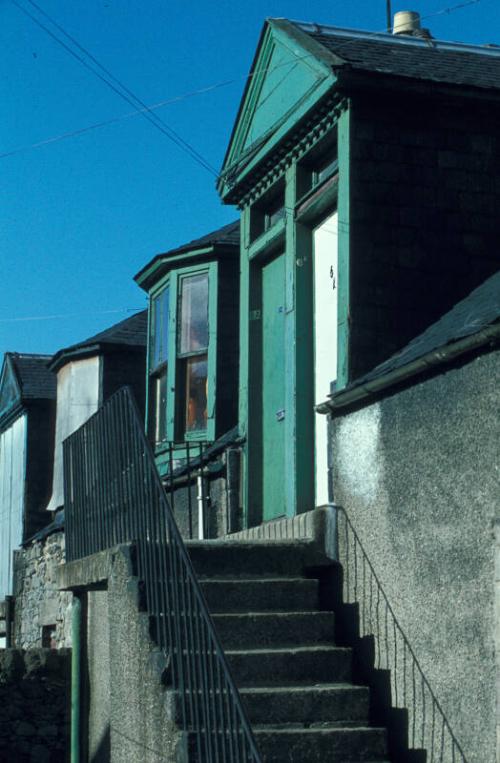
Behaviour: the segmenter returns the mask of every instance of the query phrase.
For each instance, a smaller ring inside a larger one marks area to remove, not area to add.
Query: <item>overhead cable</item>
[[[124,100],[136,108],[139,103],[141,109],[140,113],[160,131],[206,170],[218,178],[218,172],[197,150],[157,115],[150,112],[149,107],[105,67],[98,62],[96,58],[68,33],[32,0],[27,0],[42,14],[91,60],[100,68],[104,75],[91,66],[88,62],[54,33],[34,15],[16,0],[10,0],[20,11],[26,15],[80,63]]]
[[[169,127],[158,117],[151,112],[168,105],[195,97],[239,82],[243,80],[249,80],[262,73],[272,72],[285,66],[295,65],[296,61],[315,57],[313,53],[300,56],[294,53],[295,57],[294,61],[286,61],[271,67],[264,67],[232,79],[220,81],[192,91],[149,105],[145,104],[140,108],[124,114],[32,143],[17,147],[11,150],[0,153],[0,159],[10,157],[31,149],[35,149],[117,123],[135,116],[149,114],[157,118],[164,127]],[[35,18],[18,4],[16,0],[10,0],[14,5],[27,15],[68,51],[123,98],[123,94],[117,91],[110,83],[105,80]],[[478,4],[482,0],[468,0],[456,5],[445,8],[433,13],[422,16],[421,21],[429,18],[451,13],[471,5]],[[100,66],[94,57],[73,38],[56,22],[32,0],[27,0],[35,7],[83,51]],[[178,136],[187,146],[198,155],[196,161],[200,160],[203,167],[218,177],[216,170],[183,139]],[[338,46],[337,51],[353,44],[356,40],[348,40]],[[386,28],[384,30],[366,33],[374,36],[386,32]],[[119,82],[110,72],[109,76]],[[133,105],[130,100],[124,99]],[[109,71],[102,67],[103,71]],[[167,128],[173,132],[173,128]]]

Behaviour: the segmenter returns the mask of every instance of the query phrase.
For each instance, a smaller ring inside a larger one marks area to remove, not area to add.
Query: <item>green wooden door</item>
[[[270,520],[285,515],[285,432],[284,419],[286,415],[285,402],[285,255],[281,254],[263,266],[262,271],[262,419],[262,478],[263,520]]]

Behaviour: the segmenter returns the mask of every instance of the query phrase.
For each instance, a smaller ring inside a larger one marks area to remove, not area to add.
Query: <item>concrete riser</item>
[[[223,645],[227,649],[232,648],[297,645],[305,643],[319,644],[324,643],[333,643],[334,637],[334,615],[328,612],[283,613],[274,612],[255,614],[225,614],[214,615],[215,624]]]
[[[199,580],[209,608],[212,613],[236,612],[291,611],[305,611],[318,609],[318,585],[316,580],[291,578],[274,580],[266,579],[244,580],[231,579],[209,580]]]
[[[359,728],[336,729],[284,730],[268,732],[254,727],[255,738],[265,763],[339,763],[383,760],[387,753],[386,735],[384,730],[357,727]]]
[[[252,726],[263,763],[387,763],[387,730],[371,727],[369,723],[370,696],[368,688],[352,685],[352,650],[335,646],[335,621],[333,611],[320,611],[319,582],[312,571],[329,563],[310,542],[233,542],[188,542],[188,549],[233,675]],[[195,757],[191,734],[189,761],[208,762]],[[340,568],[330,564],[329,584]]]
[[[320,723],[359,723],[368,724],[369,702],[369,690],[365,687],[326,687],[317,686],[313,687],[289,687],[285,690],[275,689],[243,688],[240,692],[252,724],[266,724],[271,718],[274,724],[299,723],[303,724]]]
[[[314,543],[308,540],[297,540],[286,542],[275,541],[253,542],[197,542],[189,541],[186,545],[197,575],[201,577],[224,577],[254,575],[258,577],[271,576],[302,576],[306,568],[325,564],[325,557],[319,554]]]
[[[326,682],[342,682],[349,681],[351,677],[351,650],[333,647],[320,648],[261,651],[252,652],[248,651],[236,652],[230,650],[226,652],[233,675],[239,686],[256,685],[277,685],[302,683],[306,684]]]

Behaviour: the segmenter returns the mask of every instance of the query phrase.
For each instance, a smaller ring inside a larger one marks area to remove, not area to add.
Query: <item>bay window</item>
[[[149,353],[149,377],[148,434],[158,452],[167,441],[181,442],[185,440],[210,440],[214,438],[214,422],[209,413],[214,408],[215,358],[216,289],[217,263],[210,263],[203,267],[171,270],[166,281],[160,283],[151,295]]]
[[[209,295],[208,272],[181,277],[179,287],[179,322],[177,362],[180,398],[182,402],[178,407],[179,424],[178,429],[181,433],[206,432],[207,426],[209,317],[208,319]]]
[[[166,439],[166,409],[167,387],[168,355],[169,298],[170,292],[168,284],[159,294],[152,299],[151,312],[150,354],[149,369],[149,437],[155,443],[160,443]]]

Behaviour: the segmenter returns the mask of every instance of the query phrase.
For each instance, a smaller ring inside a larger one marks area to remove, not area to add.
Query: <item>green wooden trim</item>
[[[268,65],[275,47],[271,27],[269,27],[264,36],[262,43],[261,51],[253,71],[248,91],[244,96],[244,103],[239,122],[237,126],[232,145],[227,160],[227,164],[231,165],[235,157],[240,155],[241,151],[246,139],[262,88],[265,78]]]
[[[182,278],[200,273],[207,273],[209,290],[208,304],[209,316],[209,335],[207,367],[208,388],[207,409],[207,429],[196,432],[183,433],[183,438],[190,441],[198,441],[202,440],[213,441],[215,437],[216,383],[217,336],[218,272],[218,262],[210,262],[191,267],[183,267],[171,272],[168,277],[162,280],[152,294],[153,299],[169,281],[170,285],[168,358],[167,381],[167,421],[166,428],[167,440],[173,441],[177,439],[176,422],[179,403],[177,393],[178,362],[177,339],[179,293],[180,283]]]
[[[296,207],[296,218],[297,222],[313,227],[332,211],[337,208],[338,200],[338,175],[335,175],[316,188],[313,188],[298,201]]]
[[[149,433],[150,421],[150,379],[151,349],[152,342],[151,338],[152,330],[152,300],[151,295],[148,295],[148,309],[147,332],[147,342],[146,365],[146,384],[145,407],[145,430],[147,434]]]
[[[250,260],[255,258],[264,251],[274,250],[284,243],[287,213],[284,219],[279,220],[268,230],[263,233],[249,245],[247,255]]]
[[[282,139],[325,95],[337,81],[331,67],[335,58],[320,45],[311,40],[308,35],[287,22],[279,20],[270,20],[259,45],[259,50],[251,71],[251,78],[243,96],[236,125],[233,130],[230,145],[226,154],[218,186],[219,193],[224,198],[260,163],[263,157],[273,151]],[[243,152],[243,148],[259,103],[259,99],[267,74],[266,69],[277,45],[281,46],[290,52],[296,59],[297,65],[314,72],[316,81],[305,89],[299,100],[283,114],[278,115],[275,124]],[[241,170],[237,163],[245,163]]]
[[[286,513],[289,517],[295,515],[298,474],[295,469],[297,445],[296,425],[296,382],[295,341],[296,330],[295,319],[295,289],[296,263],[295,223],[292,214],[287,214],[286,219],[286,245],[285,256],[286,260],[285,309],[285,335],[284,339],[286,348],[285,367],[285,473],[283,477],[285,481],[285,493]],[[296,191],[296,164],[286,170],[285,205],[286,209],[293,209]]]
[[[245,466],[242,476],[243,514],[243,524],[245,528],[250,526],[250,521],[252,501],[248,477],[248,464],[249,452],[248,434],[249,412],[248,382],[250,345],[249,338],[250,328],[249,324],[250,318],[249,302],[250,286],[250,270],[248,252],[250,240],[250,209],[248,208],[242,211],[241,222],[240,289],[240,330],[239,353],[239,408],[238,421],[240,434],[246,439],[243,449],[243,458]]]
[[[180,263],[186,262],[189,266],[190,261],[198,258],[205,257],[210,254],[214,254],[215,246],[211,246],[184,252],[176,255],[170,255],[167,253],[163,255],[159,255],[148,265],[134,278],[139,287],[143,288],[156,289],[157,284],[155,283],[148,286],[158,271],[161,271],[159,278],[169,274],[163,272],[166,268],[170,269]]]
[[[314,400],[313,311],[313,291],[312,234],[310,228],[297,223],[292,215],[287,215],[287,290],[286,323],[287,368],[286,383],[286,415],[285,420],[287,444],[286,456],[287,516],[293,516],[313,508],[314,494],[314,419],[312,413]],[[297,193],[297,164],[287,170],[286,207],[293,208]]]
[[[217,331],[218,297],[219,292],[218,279],[218,262],[210,262],[208,269],[208,286],[209,290],[208,299],[209,340],[208,349],[207,372],[208,387],[207,404],[207,425],[205,435],[205,439],[211,441],[215,440],[216,396],[216,390],[217,378],[216,374],[217,366]]]
[[[333,91],[330,95],[324,98],[312,111],[309,118],[292,130],[287,141],[283,141],[270,155],[255,172],[250,174],[239,187],[232,185],[228,196],[224,199],[225,203],[238,203],[241,208],[260,198],[275,182],[283,176],[287,168],[294,162],[302,159],[313,150],[322,142],[330,129],[336,125],[336,120],[342,109],[343,100]]]
[[[166,439],[171,441],[175,440],[176,407],[176,398],[177,360],[176,356],[177,344],[177,326],[179,275],[178,270],[169,273],[170,283],[169,314],[168,323],[168,350],[167,387],[166,437]]]
[[[349,380],[350,321],[350,170],[351,166],[350,159],[351,104],[349,100],[348,107],[339,118],[338,127],[338,150],[339,172],[338,197],[338,267],[339,271],[338,284],[338,351],[337,374],[337,390],[345,387]]]

